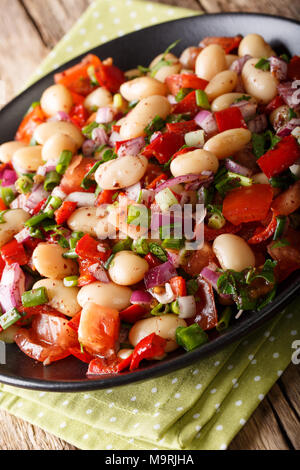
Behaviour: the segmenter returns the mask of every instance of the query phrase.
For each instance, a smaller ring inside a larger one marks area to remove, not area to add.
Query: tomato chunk
[[[130,323],[134,323],[143,317],[147,312],[147,310],[143,307],[139,305],[132,305],[120,312],[120,319],[126,322]]]
[[[69,217],[70,217],[77,207],[77,203],[75,202],[68,201],[64,201],[61,207],[56,211],[55,212],[55,219],[57,224],[60,225],[67,221]]]
[[[175,75],[168,76],[165,81],[172,95],[176,95],[182,88],[199,89],[204,90],[209,82],[205,80],[198,77],[194,74],[173,74]]]
[[[69,348],[69,351],[71,355],[72,355],[81,361],[88,364],[95,358],[93,356],[86,352],[82,352],[80,348],[78,347],[71,347],[73,348]]]
[[[1,254],[6,263],[10,265],[16,263],[17,263],[21,266],[27,264],[29,260],[27,255],[24,249],[23,244],[19,243],[15,239],[5,245],[1,248]]]
[[[176,297],[183,297],[187,295],[186,283],[182,276],[177,276],[169,280],[172,290]]]
[[[20,329],[15,336],[15,342],[24,353],[33,359],[34,359],[47,365],[51,363],[62,359],[70,355],[69,348],[76,346],[78,343],[77,336],[74,331],[69,328],[67,324],[67,320],[59,316],[40,313],[33,320],[31,329]]]
[[[85,348],[88,353],[93,354],[98,354],[105,357],[111,356],[115,351],[116,343],[119,337],[120,322],[119,313],[117,310],[104,307],[91,302],[84,305],[81,316],[78,333],[78,337],[80,342]]]
[[[249,187],[241,187],[231,190],[226,196],[223,202],[223,214],[226,219],[234,225],[238,225],[243,223],[262,220],[266,218],[272,201],[273,195],[272,187],[267,184],[256,184]]]
[[[15,139],[18,141],[24,142],[25,144],[29,145],[32,138],[34,132],[36,128],[46,120],[46,117],[42,110],[42,109],[39,105],[34,107],[34,109],[25,116],[20,125],[16,134]]]
[[[96,186],[93,186],[87,191],[81,188],[81,184],[84,177],[90,170],[95,164],[95,160],[91,158],[83,157],[78,155],[72,158],[71,163],[67,169],[61,181],[60,188],[67,194],[74,192],[94,192]]]
[[[101,62],[99,58],[95,55],[89,54],[78,64],[60,73],[55,74],[54,79],[56,84],[61,84],[67,87],[71,92],[84,96],[86,96],[92,92],[96,87],[92,83],[91,79],[88,72],[89,67],[98,67]]]
[[[105,244],[98,241],[90,236],[91,235],[86,234],[77,242],[75,250],[78,256],[84,259],[87,258],[94,262],[100,261],[100,260],[104,262],[108,260],[108,259],[111,254],[111,250]]]
[[[195,116],[200,109],[200,108],[197,104],[196,97],[196,93],[197,92],[193,91],[187,95],[178,103],[174,106],[173,112],[174,114],[191,113],[192,116]]]
[[[192,121],[186,121],[175,123],[167,123],[166,127],[167,127],[168,132],[172,132],[181,134],[185,134],[196,130],[199,129],[199,128],[195,121],[191,120]]]
[[[201,47],[205,47],[211,44],[217,44],[221,46],[227,54],[236,49],[237,49],[242,39],[242,35],[238,35],[234,37],[214,37],[212,36],[206,37],[201,41],[200,45]]]
[[[113,93],[117,93],[120,87],[126,80],[124,73],[120,69],[114,65],[106,65],[100,61],[100,63],[96,71],[96,76],[101,86],[106,88]]]

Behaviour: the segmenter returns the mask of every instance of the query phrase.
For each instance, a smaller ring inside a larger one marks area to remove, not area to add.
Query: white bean
[[[26,147],[26,145],[21,142],[15,141],[10,141],[12,142],[7,142],[0,145],[0,162],[4,163],[8,163],[11,162],[14,153],[19,149]]]
[[[65,287],[62,280],[43,279],[34,283],[33,289],[37,289],[41,287],[45,287],[47,291],[49,301],[48,304],[49,305],[60,312],[69,317],[75,316],[80,310],[80,306],[77,301],[77,296],[80,288],[74,287]]]
[[[230,54],[226,54],[225,59],[226,59],[227,67],[228,68],[230,67],[233,62],[239,58],[239,56],[238,55]]]
[[[69,136],[76,142],[77,148],[81,147],[82,143],[84,142],[84,138],[81,133],[79,129],[72,123],[63,121],[50,121],[39,125],[35,130],[33,136],[37,143],[44,145],[49,138],[54,134],[60,133],[65,134]]]
[[[255,184],[270,184],[269,180],[265,174],[261,172],[262,173],[258,173],[253,176],[252,179]]]
[[[138,77],[142,76],[142,72],[138,69],[136,68],[134,69],[130,69],[126,71],[125,72],[125,76],[127,80],[131,80]]]
[[[213,153],[218,159],[223,159],[228,157],[232,155],[242,149],[246,144],[250,142],[251,138],[251,133],[248,129],[240,128],[224,131],[214,136],[207,141],[204,146],[204,149],[208,151]]]
[[[261,103],[266,104],[270,102],[277,94],[277,90],[278,80],[268,71],[264,71],[255,67],[259,59],[254,58],[247,61],[243,68],[242,73],[242,79],[246,92],[253,96]]]
[[[77,151],[77,146],[74,140],[68,135],[60,133],[52,135],[45,143],[42,150],[42,157],[44,161],[58,161],[60,156],[63,151],[71,151],[73,155]]]
[[[106,162],[99,167],[95,174],[95,179],[96,181],[102,189],[111,189],[109,190],[124,188],[134,185],[144,176],[148,165],[148,160],[143,156],[127,156]]]
[[[166,314],[162,316],[153,316],[155,317],[140,320],[134,324],[130,331],[129,336],[129,340],[132,345],[135,346],[144,338],[153,333],[158,335],[167,340],[167,344],[165,350],[167,352],[173,351],[179,347],[176,341],[176,329],[181,326],[186,327],[186,324],[185,320],[181,319],[176,315],[172,314]]]
[[[24,228],[24,224],[30,217],[30,215],[22,209],[14,209],[7,212],[3,214],[3,218],[5,222],[0,224],[0,248],[7,243],[19,232]]]
[[[72,231],[76,231],[83,232],[92,236],[96,236],[96,227],[98,222],[97,211],[97,207],[81,207],[73,212],[69,218],[67,222],[68,226]]]
[[[187,69],[191,69],[194,70],[196,61],[198,55],[201,50],[201,48],[193,46],[186,48],[182,53],[179,59],[183,67]]]
[[[167,94],[167,88],[165,84],[152,77],[144,76],[129,81],[122,84],[120,88],[120,92],[124,98],[128,101],[134,101],[143,99],[153,95],[161,95],[163,96]]]
[[[182,154],[178,156],[171,162],[170,169],[173,176],[175,177],[192,173],[200,174],[204,171],[211,171],[215,173],[217,172],[219,165],[218,160],[214,154],[205,150],[199,149]]]
[[[73,104],[73,100],[71,92],[64,86],[60,84],[56,84],[46,89],[43,94],[41,98],[41,105],[42,109],[46,115],[50,117],[56,115],[60,111],[64,112],[69,113],[71,109]]]
[[[108,283],[103,283],[98,281],[85,286],[80,289],[77,299],[80,306],[82,307],[89,302],[92,302],[98,305],[105,307],[116,309],[120,311],[126,309],[130,304],[130,299],[132,294],[132,290],[128,287],[116,285],[116,284],[112,282]]]
[[[174,54],[170,53],[168,53],[164,56],[165,55],[161,53],[153,59],[149,66],[150,70],[151,69],[159,62],[164,58],[164,60],[173,64],[178,62],[179,60]]]
[[[115,226],[112,225],[109,220],[109,214],[107,210],[100,210],[103,208],[99,207],[97,211],[97,215],[98,219],[97,224],[95,228],[95,232],[98,239],[103,240],[107,238],[114,238],[112,237],[116,235],[116,230]]]
[[[273,55],[276,55],[272,49],[269,44],[266,43],[263,37],[258,34],[251,33],[245,36],[242,40],[239,45],[238,51],[238,55],[241,57],[247,55],[258,58],[265,57],[269,57]]]
[[[131,251],[121,251],[115,255],[110,265],[109,270],[109,274],[113,282],[119,285],[126,286],[132,285],[137,283],[144,279],[144,275],[149,269],[149,265],[146,260]]]
[[[171,109],[171,105],[166,97],[158,95],[154,95],[147,98],[142,99],[130,113],[129,113],[121,127],[120,134],[122,139],[126,140],[137,137],[145,135],[145,129],[148,124],[153,120],[155,116],[159,116],[164,119],[170,113]]]
[[[26,173],[31,173],[37,171],[38,167],[43,164],[42,153],[42,146],[36,145],[38,146],[34,146],[24,147],[19,149],[13,154],[12,161],[13,166],[19,171]]]
[[[287,105],[282,105],[277,108],[270,113],[269,118],[270,122],[275,129],[277,129],[286,124],[289,120],[289,106]]]
[[[95,107],[96,108],[104,107],[108,105],[112,105],[113,101],[113,98],[111,93],[106,88],[102,87],[100,87],[95,90],[89,94],[86,98],[84,102],[84,106],[90,111],[95,111]]]
[[[248,95],[243,94],[245,93],[230,92],[232,93],[226,93],[221,95],[214,99],[214,100],[211,105],[211,108],[213,112],[220,111],[225,109],[231,106],[235,101],[243,96],[251,97]],[[257,101],[252,98],[251,98],[250,102],[255,102]]]
[[[216,44],[211,44],[203,49],[198,56],[196,60],[195,70],[198,77],[210,81],[214,76],[223,71],[227,69],[227,64],[224,49],[220,46]]]
[[[118,357],[123,360],[128,358],[129,357],[130,357],[133,352],[133,349],[120,349],[117,354]]]
[[[211,101],[219,96],[230,92],[235,89],[237,82],[238,77],[236,72],[228,70],[221,72],[214,76],[206,87],[205,90],[209,100]]]
[[[255,256],[253,252],[250,247],[243,238],[233,234],[223,234],[218,236],[215,240],[213,244],[213,250],[222,268],[226,270],[231,269],[240,272],[246,268],[255,266]]]
[[[37,271],[39,272],[41,276],[52,279],[62,279],[67,276],[76,275],[78,271],[78,268],[76,262],[70,259],[65,259],[62,255],[68,251],[68,250],[61,247],[60,245],[47,243],[40,243],[35,249],[32,256],[33,263]]]
[[[183,66],[179,63],[181,62],[177,62],[172,65],[167,65],[160,68],[155,74],[155,79],[163,83],[164,83],[167,77],[171,75],[177,74],[181,71],[182,67]]]

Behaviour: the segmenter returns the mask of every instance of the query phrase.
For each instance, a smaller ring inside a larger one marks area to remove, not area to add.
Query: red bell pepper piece
[[[76,332],[78,332],[80,321],[81,315],[81,311],[75,315],[68,323],[68,326],[74,330]]]
[[[25,116],[22,121],[20,125],[16,134],[15,139],[29,145],[35,130],[39,125],[45,122],[46,118],[45,114],[43,113],[42,109],[39,105],[34,107],[34,109]]]
[[[175,123],[167,123],[166,127],[168,132],[172,132],[181,134],[185,134],[196,130],[199,129],[199,128],[195,121],[191,120],[192,121],[186,121]]]
[[[57,224],[60,225],[67,221],[69,217],[70,217],[77,207],[77,203],[76,202],[68,201],[64,201],[62,205],[59,209],[55,211],[55,219]]]
[[[96,77],[99,81],[100,85],[106,88],[113,93],[117,93],[120,87],[126,80],[124,73],[119,68],[114,65],[106,65],[100,61],[100,63],[95,72]]]
[[[205,47],[211,44],[217,44],[221,46],[227,54],[236,49],[237,49],[242,39],[242,35],[238,35],[234,37],[214,37],[212,36],[206,37],[201,41],[200,46],[204,48]]]
[[[253,185],[249,187],[239,187],[232,190],[227,194],[223,202],[223,209],[222,211],[225,218],[234,225],[238,225],[244,223],[264,220],[267,216],[273,197],[273,191],[271,186],[267,184],[260,184],[258,185]]]
[[[288,64],[288,68],[287,75],[288,79],[293,80],[299,80],[300,78],[300,57],[298,56],[293,56]]]
[[[6,263],[10,265],[11,264],[17,263],[22,266],[27,264],[29,260],[27,255],[22,244],[18,243],[16,239],[13,239],[12,241],[1,247],[1,255],[3,259]]]
[[[96,203],[96,206],[100,206],[103,204],[112,204],[113,200],[112,197],[113,199],[114,194],[116,194],[116,191],[114,190],[102,190],[102,192],[98,195]]]
[[[121,127],[120,125],[119,125],[112,125],[111,129],[113,130],[111,131],[118,132],[119,134]]]
[[[168,178],[168,176],[164,173],[162,173],[162,174],[158,176],[149,184],[148,183],[147,189],[155,189],[159,182],[169,179]]]
[[[97,357],[97,358],[93,359],[89,364],[89,369],[88,367],[87,375],[101,375],[116,374],[118,371],[119,362],[117,358],[115,357],[111,359],[107,359]]]
[[[84,259],[80,258],[78,259],[79,265],[79,271],[80,275],[77,282],[78,282],[78,287],[82,287],[86,285],[88,285],[94,282],[96,282],[96,278],[90,273],[88,269],[91,265],[95,264],[96,261],[92,259]]]
[[[111,251],[108,246],[92,238],[88,233],[77,242],[76,246],[75,251],[78,256],[83,259],[87,259],[95,262],[99,261],[106,262],[111,254]],[[99,247],[103,248],[103,252],[99,250]]]
[[[152,254],[150,253],[146,255],[144,259],[145,259],[151,268],[159,266],[162,263],[158,260],[159,259]]]
[[[170,279],[170,281],[169,281],[174,294],[175,294],[176,297],[183,297],[187,295],[186,282],[183,277],[179,276],[177,276],[175,277]]]
[[[223,227],[219,229],[215,229],[211,228],[206,225],[204,225],[204,237],[205,241],[211,241],[215,240],[216,237],[222,234],[229,233],[233,233],[231,234],[237,233],[241,229],[241,225],[236,226],[230,223],[231,222],[226,222],[226,223]]]
[[[2,257],[0,253],[0,279],[1,281],[2,274],[5,267],[5,262]]]
[[[274,149],[270,150],[260,157],[256,162],[268,178],[270,178],[279,174],[286,170],[297,161],[300,157],[300,147],[295,139],[292,135],[288,135],[290,136],[283,137],[281,141],[277,143]]]
[[[34,208],[32,212],[34,216],[35,215],[38,214],[42,209],[47,200],[47,198],[45,198],[37,204]]]
[[[73,101],[73,105],[79,105],[80,103],[82,106],[85,100],[85,97],[82,95],[71,91],[71,93]]]
[[[256,233],[248,240],[248,244],[252,245],[259,244],[269,239],[275,232],[277,224],[277,222],[275,214],[273,212],[273,216],[270,222],[267,227],[266,226],[263,230]]]
[[[165,352],[165,348],[167,341],[163,338],[153,333],[148,336],[142,339],[137,345],[134,350],[130,367],[131,371],[138,368],[140,363],[144,359],[152,359],[156,357],[162,356]]]
[[[77,104],[72,107],[72,108],[70,112],[70,118],[74,125],[75,124],[80,130],[84,126],[89,116],[89,114],[87,110],[83,105],[84,104]]]
[[[81,361],[88,364],[95,358],[93,356],[86,352],[82,352],[80,348],[78,347],[73,347],[69,348],[70,355],[72,355]]]
[[[126,322],[130,323],[134,323],[143,317],[147,312],[147,310],[143,307],[139,305],[132,305],[120,312],[120,319]]]
[[[92,83],[91,79],[88,73],[89,67],[98,67],[101,63],[100,59],[96,55],[89,54],[78,64],[60,73],[55,74],[54,79],[56,84],[61,84],[67,87],[70,91],[83,96],[86,96],[92,92],[96,87]]]
[[[32,317],[34,317],[40,314],[55,316],[63,318],[65,318],[65,316],[60,312],[53,308],[49,305],[47,304],[43,304],[45,305],[40,305],[33,307],[27,307],[19,306],[18,309],[21,314],[22,312],[22,318],[17,324],[23,325],[24,321]]]
[[[195,89],[193,90],[199,89],[204,90],[209,82],[206,80],[200,78],[194,74],[173,74],[175,75],[168,76],[165,81],[172,95],[176,95],[181,89],[186,88]]]
[[[153,140],[153,142],[148,145],[144,150],[142,154],[146,156],[146,157],[150,157],[155,156],[157,160],[158,160],[160,164],[164,164],[168,162],[174,153],[175,153],[185,144],[184,137],[180,134],[168,132],[160,135]]]
[[[247,126],[240,110],[238,107],[233,106],[220,111],[215,112],[215,116],[219,132],[221,132],[232,129],[239,128],[247,128]]]
[[[7,209],[7,208],[2,198],[0,198],[0,211],[8,210]]]
[[[200,109],[201,108],[197,105],[196,98],[196,93],[197,92],[193,91],[192,92],[185,96],[180,102],[175,105],[174,104],[173,112],[174,114],[178,114],[191,113],[192,117],[196,115]]]
[[[132,360],[133,354],[132,354],[125,359],[121,360],[117,367],[118,372],[122,372],[124,370],[129,368]]]
[[[285,104],[284,100],[283,99],[280,95],[277,95],[271,100],[265,108],[264,110],[266,114],[269,114],[276,109],[281,106]]]

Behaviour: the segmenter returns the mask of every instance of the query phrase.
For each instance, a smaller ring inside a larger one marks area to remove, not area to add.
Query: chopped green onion
[[[162,247],[166,249],[170,249],[179,250],[183,247],[184,243],[184,240],[182,239],[164,239],[162,243]]]
[[[221,229],[226,223],[226,222],[225,218],[221,215],[217,213],[213,213],[210,217],[208,221],[208,227],[214,229]]]
[[[69,277],[65,277],[63,281],[65,287],[76,287],[78,284],[78,276],[71,276]]]
[[[29,177],[25,175],[24,175],[19,178],[18,179],[15,184],[17,191],[22,194],[26,194],[31,191],[33,184],[33,180]]]
[[[251,186],[253,182],[253,181],[251,178],[241,175],[237,173],[231,172],[229,170],[228,175],[228,177],[232,179],[238,178],[240,181],[240,185],[243,186]]]
[[[102,162],[101,161],[97,161],[89,171],[84,177],[82,182],[80,186],[84,189],[88,190],[95,182],[94,180],[90,179],[90,175],[91,177],[96,171],[99,167]]]
[[[12,202],[15,198],[16,197],[13,191],[10,187],[0,187],[1,197],[6,206],[9,207]]]
[[[149,252],[149,248],[148,243],[146,239],[143,237],[133,241],[132,246],[132,250],[138,254],[143,255],[147,255]]]
[[[155,197],[155,199],[157,203],[162,211],[168,211],[168,209],[174,205],[175,205],[179,204],[177,199],[173,193],[169,188],[165,188],[157,193]]]
[[[223,312],[221,317],[216,327],[217,331],[221,332],[222,331],[228,328],[232,314],[232,310],[231,307],[227,307]]]
[[[195,323],[187,327],[178,327],[176,330],[176,342],[186,350],[186,351],[190,351],[208,342],[208,336],[199,325]]]
[[[178,315],[180,314],[180,310],[178,302],[178,300],[175,300],[175,301],[171,303],[171,310],[174,314]]]
[[[260,69],[264,71],[269,71],[270,69],[270,64],[269,60],[265,58],[262,58],[256,63],[255,68]]]
[[[163,262],[167,262],[168,261],[168,257],[166,252],[159,244],[155,243],[150,243],[149,245],[149,249],[152,254],[156,256],[159,260]]]
[[[128,237],[124,240],[121,240],[114,245],[112,249],[113,254],[115,254],[121,251],[126,250],[130,250],[131,248],[132,243],[132,239]]]
[[[179,102],[186,96],[194,90],[190,88],[182,88],[182,90],[181,88],[177,94],[176,94],[175,99],[178,103]]]
[[[21,319],[22,317],[19,311],[15,308],[12,309],[1,316],[0,317],[0,325],[4,331],[5,330],[7,329]]]
[[[51,196],[48,201],[44,210],[44,214],[45,212],[48,216],[49,217],[53,217],[55,211],[62,205],[62,201],[59,197],[55,196]]]
[[[238,103],[242,101],[248,101],[252,98],[250,97],[252,96],[246,95],[243,94],[242,96],[236,99],[235,99],[234,103]]]
[[[44,187],[45,191],[50,192],[58,185],[60,184],[61,177],[56,171],[52,171],[48,173],[47,173],[44,184]]]
[[[38,101],[36,101],[32,103],[29,108],[24,117],[31,113],[36,107],[40,105],[40,102]]]
[[[285,54],[281,54],[280,57],[281,59],[288,63],[289,63],[290,59],[289,55],[284,53]]]
[[[210,104],[206,93],[205,92],[205,91],[199,89],[197,90],[196,91],[196,104],[200,107],[204,109],[209,110],[210,108]]]
[[[291,108],[289,108],[288,111],[288,119],[291,120],[292,118],[296,118],[297,116],[296,112]]]
[[[66,171],[68,167],[69,166],[73,156],[72,152],[67,150],[64,150],[60,155],[56,168],[56,172],[60,175],[63,175]]]
[[[150,312],[150,314],[154,316],[159,316],[164,314],[169,313],[170,309],[169,304],[164,304],[158,303]]]
[[[99,82],[96,76],[95,71],[95,67],[92,65],[88,67],[87,72],[89,77],[91,81],[91,85],[94,86],[99,86]]]
[[[128,208],[127,224],[130,224],[135,226],[146,227],[146,229],[149,225],[149,213],[147,207],[143,205],[136,206],[138,205],[130,205]]]
[[[25,222],[25,225],[28,227],[33,227],[40,224],[43,221],[50,216],[46,213],[42,213],[34,216]]]
[[[114,95],[113,100],[113,106],[116,108],[122,108],[123,104],[123,99],[121,94],[119,93],[118,93]]]
[[[78,241],[84,236],[84,233],[82,232],[73,232],[69,240],[69,244],[71,249],[75,249]]]
[[[39,228],[31,227],[30,226],[29,232],[31,237],[34,238],[43,239],[44,237],[40,229]]]
[[[40,305],[46,304],[49,300],[46,288],[44,287],[39,287],[41,288],[34,289],[23,293],[22,298],[22,305],[25,307],[34,307]]]
[[[4,211],[0,211],[0,224],[2,224],[6,222],[4,218],[4,215],[9,211],[7,210],[2,210]]]
[[[101,163],[116,159],[117,157],[117,153],[116,155],[112,149],[107,149],[103,154]]]
[[[287,220],[285,216],[277,216],[276,219],[277,223],[275,231],[273,238],[273,240],[277,240],[282,237],[285,227],[286,223],[286,219]]]
[[[112,254],[105,263],[104,266],[105,269],[108,270],[110,268],[111,264],[112,263],[115,256],[115,254]]]
[[[75,250],[71,250],[67,252],[62,254],[62,257],[66,259],[77,259],[78,257],[77,252],[76,254]]]
[[[92,122],[86,126],[82,128],[82,131],[83,135],[89,139],[91,139],[93,130],[99,127],[99,125],[96,121]]]
[[[205,139],[205,135],[204,130],[199,130],[195,131],[189,132],[184,135],[185,142],[187,146],[192,147],[201,147],[204,145]]]

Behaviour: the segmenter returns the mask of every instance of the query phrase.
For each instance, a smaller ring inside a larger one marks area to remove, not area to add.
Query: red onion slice
[[[288,65],[284,60],[274,56],[273,56],[268,59],[268,60],[270,64],[270,71],[279,81],[284,80],[286,80],[287,77]]]
[[[140,196],[141,190],[141,183],[139,182],[127,188],[126,189],[126,193],[129,199],[136,202],[138,201]]]
[[[151,303],[153,300],[153,298],[149,292],[142,290],[136,290],[138,291],[134,291],[131,296],[130,301],[133,304],[142,305],[140,306],[145,306],[149,307]]]
[[[144,280],[146,289],[150,289],[154,287],[163,285],[167,282],[173,277],[177,276],[176,270],[172,264],[168,261],[156,267],[150,269],[145,275]]]
[[[210,111],[204,110],[202,110],[196,115],[194,119],[197,124],[200,127],[204,130],[206,134],[210,134],[218,131],[218,128],[215,119],[213,115]]]
[[[19,265],[20,264],[15,263],[11,265],[6,265],[3,271],[0,286],[0,301],[2,309],[5,312],[9,311],[14,308],[19,306],[21,303],[21,297],[25,290],[25,276]]]
[[[71,193],[67,196],[66,201],[76,202],[79,208],[80,207],[90,207],[94,206],[96,201],[96,197],[95,194],[91,193],[79,192],[75,192]]]
[[[180,313],[179,314],[179,318],[187,319],[188,318],[192,318],[196,316],[196,304],[195,297],[193,295],[189,296],[179,297],[177,300]]]
[[[229,68],[229,70],[235,71],[238,75],[240,75],[245,64],[251,57],[250,55],[246,55],[242,57],[233,61]]]
[[[28,240],[31,236],[30,233],[30,229],[27,227],[26,227],[23,229],[17,234],[14,237],[18,243],[23,243],[23,242]]]
[[[98,147],[99,146],[106,145],[108,142],[108,136],[104,129],[102,127],[98,127],[92,131],[92,139]]]
[[[95,121],[99,124],[104,124],[112,122],[115,116],[116,116],[116,112],[113,108],[109,107],[101,107],[103,108],[99,108],[99,109],[97,112]]]
[[[242,101],[235,103],[230,106],[234,107],[238,107],[240,110],[244,119],[247,120],[252,118],[255,116],[257,108],[257,104],[246,100],[242,100]]]
[[[13,186],[17,179],[17,175],[15,171],[10,169],[5,169],[1,178],[2,180],[1,186],[5,187]]]
[[[106,271],[100,264],[101,263],[96,263],[88,267],[88,271],[99,281],[105,283],[109,283],[110,281],[110,280]]]
[[[118,149],[117,154],[119,157],[130,156],[137,156],[143,148],[145,145],[145,141],[144,137],[139,137],[127,141],[122,144],[121,145]]]
[[[278,92],[285,102],[290,108],[297,108],[300,104],[300,88],[299,90],[300,81],[298,80],[293,81],[295,82],[288,82],[282,83],[277,86]]]
[[[277,134],[278,136],[283,137],[290,135],[293,130],[297,127],[300,126],[300,118],[293,118],[285,125],[278,129]]]
[[[204,267],[200,274],[203,278],[212,285],[212,286],[218,293],[217,283],[219,278],[222,274],[221,272],[217,272],[207,267]],[[231,297],[230,295],[224,294],[218,294],[225,299],[230,299]]]
[[[268,122],[265,114],[261,114],[256,116],[247,123],[248,127],[249,130],[253,133],[260,133],[264,131],[268,126]]]
[[[228,170],[235,173],[248,177],[251,177],[252,173],[253,172],[249,169],[230,159],[226,159],[225,161],[225,165]]]
[[[26,208],[25,210],[30,211],[34,209],[38,203],[49,196],[49,193],[44,190],[43,185],[35,185],[32,190],[31,194],[30,195],[27,199],[25,204]]]
[[[161,191],[166,188],[168,188],[174,186],[178,184],[194,182],[194,181],[198,180],[200,175],[196,174],[187,174],[170,179],[162,183],[158,186],[156,187],[155,192],[157,193]]]

